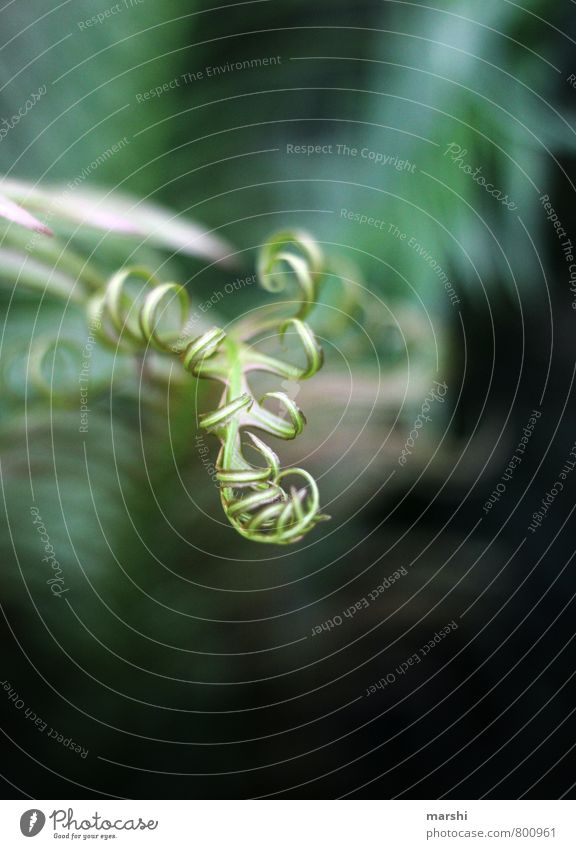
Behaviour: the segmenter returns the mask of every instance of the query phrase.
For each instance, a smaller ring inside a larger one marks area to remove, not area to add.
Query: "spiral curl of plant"
[[[330,518],[321,513],[318,486],[310,473],[303,468],[282,468],[277,454],[253,429],[284,440],[292,440],[301,433],[306,423],[305,415],[284,391],[271,391],[256,399],[248,380],[254,372],[265,372],[290,381],[306,380],[316,374],[323,364],[323,350],[306,319],[316,303],[325,268],[324,256],[317,243],[305,233],[288,231],[276,234],[262,247],[258,263],[258,280],[263,288],[272,293],[283,292],[289,279],[297,282],[299,298],[259,310],[258,315],[236,321],[226,331],[214,326],[197,337],[186,332],[190,314],[190,300],[185,288],[173,282],[161,282],[147,268],[139,266],[123,268],[111,278],[104,289],[93,294],[87,302],[88,320],[99,325],[97,333],[101,342],[116,351],[144,353],[151,348],[160,353],[178,357],[185,371],[197,378],[217,381],[224,385],[219,407],[199,416],[200,428],[218,438],[221,445],[216,464],[222,507],[230,523],[242,537],[258,543],[289,544],[299,541],[320,522]],[[259,337],[277,333],[281,340],[294,336],[302,347],[306,364],[298,366],[264,353],[258,349]],[[178,306],[179,320],[177,329],[161,328],[165,314],[174,303]],[[255,466],[246,458],[245,437],[263,460],[263,465]],[[141,280],[143,290],[135,294],[130,290],[129,284]],[[285,307],[297,305],[294,316],[286,317]],[[275,413],[266,406],[272,400],[279,406],[281,412]],[[300,484],[285,487],[288,479]]]

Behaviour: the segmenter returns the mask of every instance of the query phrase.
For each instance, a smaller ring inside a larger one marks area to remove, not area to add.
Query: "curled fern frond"
[[[181,358],[184,368],[196,376],[211,376],[206,371],[206,360],[212,358],[217,352],[220,345],[224,340],[226,336],[225,332],[218,327],[214,327],[202,335],[182,344]]]
[[[145,267],[128,267],[117,272],[108,283],[104,291],[93,296],[88,305],[90,319],[98,321],[100,341],[116,350],[135,351],[151,347],[162,352],[169,352],[179,339],[190,311],[189,298],[185,288],[175,283],[162,283]],[[178,317],[175,327],[161,327],[165,314],[175,301],[178,307]],[[138,291],[130,291],[129,283],[141,282]]]
[[[299,309],[296,317],[305,318],[315,303],[319,281],[322,274],[324,263],[323,255],[317,243],[306,233],[299,231],[285,231],[275,235],[263,246],[258,265],[258,277],[263,288],[274,293],[282,292],[286,288],[287,277],[294,276],[301,291]]]
[[[283,291],[292,277],[297,283],[296,315],[286,318],[283,310],[268,310],[233,327],[217,353],[200,374],[220,379],[226,386],[219,410],[201,417],[201,426],[217,435],[222,445],[216,464],[223,508],[230,522],[242,536],[256,542],[286,544],[299,541],[320,522],[328,518],[320,513],[318,488],[312,476],[303,469],[281,469],[277,455],[265,442],[250,431],[256,429],[280,439],[291,440],[301,433],[306,423],[305,416],[292,398],[282,391],[270,391],[257,399],[252,393],[248,378],[253,372],[265,372],[287,380],[302,380],[310,378],[323,366],[323,353],[318,339],[305,319],[316,302],[325,267],[324,257],[318,244],[306,234],[298,232],[282,232],[270,239],[263,247],[258,264],[258,274],[261,285],[271,292]],[[282,343],[286,343],[291,336],[297,338],[304,355],[304,365],[297,365],[259,351],[259,340],[262,335],[274,330]],[[266,462],[263,467],[254,466],[246,459],[241,436],[248,433],[251,444]],[[304,486],[287,490],[283,482],[289,477],[300,478]],[[277,411],[270,410],[270,402],[274,403]]]
[[[253,481],[247,494],[230,487],[224,487],[222,491],[222,503],[230,522],[242,536],[256,542],[283,544],[289,544],[300,540],[321,521],[329,519],[319,512],[319,494],[317,484],[311,475],[303,469],[294,468],[281,471],[264,484]],[[306,486],[298,490],[292,487],[289,493],[281,485],[282,479],[290,475],[303,477]]]
[[[223,509],[231,525],[244,537],[255,542],[285,544],[298,541],[327,516],[320,514],[318,485],[305,469],[282,469],[277,453],[252,431],[290,441],[301,434],[307,419],[286,391],[269,391],[257,398],[250,385],[251,375],[260,371],[284,380],[309,380],[323,365],[322,347],[306,319],[317,300],[325,266],[321,249],[311,237],[299,232],[283,232],[270,239],[262,248],[258,266],[260,284],[269,291],[282,292],[291,279],[297,283],[295,296],[272,309],[255,310],[248,321],[234,323],[225,331],[219,327],[205,328],[198,334],[190,333],[192,307],[186,288],[172,282],[164,282],[143,266],[124,267],[99,287],[87,287],[82,298],[90,330],[103,346],[121,354],[179,359],[184,374],[220,382],[224,390],[217,409],[199,415],[200,428],[218,438],[221,446],[216,465]],[[32,353],[31,377],[37,391],[55,396],[61,389],[54,386],[49,371],[54,372],[55,347],[43,345]],[[296,341],[300,350],[299,363],[270,355],[261,350],[262,343],[272,335],[285,347]],[[259,455],[263,464],[255,465],[246,458],[246,436],[251,450]],[[80,352],[77,343],[71,354],[77,364]],[[286,488],[287,478],[300,483]],[[296,314],[286,317],[286,304],[291,312],[296,308]]]

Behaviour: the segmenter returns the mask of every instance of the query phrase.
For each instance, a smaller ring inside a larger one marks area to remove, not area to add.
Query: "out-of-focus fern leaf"
[[[47,227],[27,213],[26,207],[53,224],[58,223],[58,232],[75,234],[79,227],[97,229],[134,237],[136,244],[148,239],[152,244],[170,248],[174,251],[213,260],[223,259],[231,253],[231,247],[223,240],[196,224],[154,203],[139,200],[121,193],[94,189],[84,189],[67,191],[58,186],[40,189],[20,181],[4,180],[1,185],[7,197],[6,202],[12,205],[5,210],[21,216],[28,216],[27,226],[46,232]]]

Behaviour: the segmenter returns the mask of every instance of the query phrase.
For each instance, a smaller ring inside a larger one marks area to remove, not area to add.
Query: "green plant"
[[[296,316],[286,317],[282,308],[265,309],[259,315],[233,323],[226,331],[215,326],[198,335],[186,330],[190,320],[190,305],[186,289],[174,283],[162,283],[144,268],[126,268],[114,275],[103,292],[91,299],[89,310],[92,320],[100,317],[100,337],[106,344],[144,353],[150,348],[165,355],[178,357],[184,369],[198,378],[218,381],[225,387],[218,409],[200,415],[200,427],[217,437],[222,445],[216,462],[223,509],[233,527],[250,541],[284,544],[299,540],[320,521],[327,518],[320,513],[318,488],[312,476],[302,468],[282,469],[275,451],[251,431],[256,429],[281,439],[293,439],[302,431],[305,421],[303,413],[284,391],[270,391],[257,399],[250,385],[250,375],[255,372],[265,372],[287,380],[302,380],[312,377],[323,364],[322,349],[305,319],[316,301],[324,264],[323,256],[315,242],[307,234],[286,232],[276,235],[264,246],[259,265],[260,284],[270,291],[279,292],[284,288],[287,277],[295,276],[301,291]],[[259,337],[276,333],[282,338],[293,334],[303,346],[305,366],[293,365],[264,353],[258,347]],[[263,466],[255,466],[247,459],[243,436],[265,461]],[[176,327],[161,326],[173,302],[178,305]],[[288,478],[300,478],[306,486],[287,492],[281,484]],[[145,286],[134,296],[129,292],[129,283],[140,278]],[[272,399],[280,405],[287,418],[268,409],[265,404]]]
[[[114,352],[114,357],[138,357],[147,362],[147,373],[170,380],[170,370],[162,369],[158,359],[178,360],[183,370],[197,378],[218,381],[224,388],[218,408],[199,416],[199,427],[218,438],[221,445],[216,466],[223,509],[230,523],[244,538],[261,543],[289,544],[298,541],[326,517],[320,511],[318,487],[313,477],[303,468],[283,468],[275,451],[252,430],[285,440],[295,439],[304,429],[305,416],[288,393],[274,389],[257,397],[250,382],[257,371],[295,382],[313,377],[323,364],[323,351],[307,319],[318,299],[319,288],[326,271],[325,257],[317,243],[304,232],[289,231],[276,234],[261,248],[257,275],[262,288],[276,294],[283,292],[290,281],[297,284],[296,296],[273,305],[269,304],[230,324],[226,329],[211,327],[196,331],[187,289],[173,282],[163,282],[145,266],[126,266],[107,279],[66,248],[50,246],[47,227],[6,197],[0,213],[13,222],[38,231],[42,242],[34,245],[37,261],[57,261],[58,270],[71,276],[67,286],[46,267],[29,266],[22,260],[20,282],[36,288],[44,286],[51,294],[77,302],[100,344]],[[37,346],[31,355],[30,373],[37,386],[42,386],[44,365],[51,359],[54,373],[56,350],[74,349],[74,341],[50,340]],[[261,343],[271,338],[298,341],[305,359],[301,366],[263,352]],[[58,399],[52,377],[45,387],[53,402]],[[14,237],[12,225],[5,235],[3,252]],[[259,465],[250,461],[248,451],[257,452]],[[280,407],[277,413],[269,408],[271,402]]]

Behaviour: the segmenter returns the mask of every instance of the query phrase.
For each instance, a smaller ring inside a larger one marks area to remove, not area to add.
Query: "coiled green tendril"
[[[194,337],[187,330],[190,314],[190,303],[186,290],[174,282],[163,283],[143,267],[124,268],[115,274],[104,289],[91,297],[88,304],[88,318],[98,325],[98,334],[103,343],[116,350],[136,352],[152,348],[161,353],[178,356],[185,370],[198,378],[216,380],[223,384],[224,390],[218,409],[199,416],[201,429],[217,436],[221,444],[216,466],[223,509],[230,523],[242,536],[255,542],[285,544],[296,542],[327,517],[320,512],[318,487],[313,477],[302,468],[283,469],[275,451],[252,431],[256,430],[283,439],[293,439],[301,433],[306,422],[303,412],[284,391],[271,391],[258,398],[252,392],[248,377],[255,372],[265,372],[286,380],[298,381],[312,377],[323,365],[323,353],[314,333],[305,320],[316,302],[324,268],[324,258],[316,242],[302,232],[281,232],[263,245],[258,264],[258,279],[263,288],[274,293],[284,292],[289,281],[297,283],[297,298],[266,308],[235,324],[226,332],[216,326]],[[265,354],[258,347],[259,336],[277,333],[283,342],[290,337],[298,342],[304,355],[304,365],[296,365]],[[248,446],[262,458],[262,465],[253,465],[246,457],[245,437]],[[286,308],[295,308],[294,315],[286,317]],[[140,291],[134,293],[134,284],[140,282]],[[279,412],[269,409],[272,401]]]

